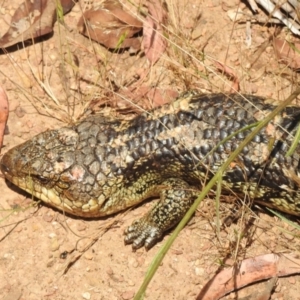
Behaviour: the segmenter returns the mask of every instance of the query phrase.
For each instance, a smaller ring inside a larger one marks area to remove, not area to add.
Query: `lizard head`
[[[89,134],[79,131],[78,127],[66,127],[56,130],[47,131],[40,134],[28,141],[13,148],[4,154],[0,163],[0,168],[6,179],[22,189],[52,206],[56,207],[71,214],[91,217],[99,215],[99,196],[103,201],[106,199],[101,193],[101,189],[98,183],[107,178],[99,171],[101,164],[98,157],[95,156],[95,143],[91,140],[83,138]]]

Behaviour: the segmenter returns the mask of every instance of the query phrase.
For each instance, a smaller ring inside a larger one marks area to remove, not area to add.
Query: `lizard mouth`
[[[11,155],[5,154],[2,159],[0,163],[0,169],[2,173],[3,173],[6,178],[10,180],[10,179],[12,176],[11,174],[13,169],[12,167],[13,163],[11,157]]]

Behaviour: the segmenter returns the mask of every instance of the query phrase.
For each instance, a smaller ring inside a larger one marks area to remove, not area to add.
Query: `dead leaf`
[[[8,98],[6,93],[4,89],[0,86],[0,153],[3,143],[3,138],[5,131],[7,121],[9,112],[9,107]]]
[[[80,33],[102,44],[109,49],[119,49],[130,48],[135,52],[139,50],[141,45],[139,39],[133,36],[142,31],[142,23],[124,10],[120,2],[114,0],[104,2],[101,7],[94,10],[87,10],[80,19],[77,26]]]
[[[237,76],[233,70],[233,69],[229,67],[222,63],[216,61],[215,64],[218,70],[219,70],[225,74],[225,75],[229,77],[229,78],[232,82],[232,84],[231,88],[229,92],[232,93],[237,93],[235,92],[239,91],[239,80]]]
[[[129,25],[133,27],[137,27],[139,31],[142,27],[142,22],[138,20],[134,17],[125,11],[124,11],[122,6],[120,2],[116,0],[108,0],[101,5],[103,5],[103,9],[107,10],[118,19],[122,22]]]
[[[300,69],[300,43],[290,43],[285,40],[277,38],[273,40],[273,45],[275,53],[278,59],[281,60],[291,68],[296,69]]]
[[[152,64],[156,63],[166,49],[166,39],[164,38],[164,34],[163,25],[166,25],[167,13],[165,9],[164,9],[159,0],[150,0],[147,5],[148,9],[148,15],[144,23],[143,30],[143,35],[144,37],[143,42],[143,46],[145,54],[147,58]]]
[[[67,13],[72,9],[76,2],[76,0],[60,0],[61,5],[63,10],[63,14],[66,14]]]
[[[119,107],[123,104],[122,103],[128,106],[131,103],[137,104],[145,110],[149,110],[160,106],[170,102],[178,96],[178,92],[174,89],[164,89],[155,87],[143,86],[138,86],[140,87],[135,87],[131,89],[121,91],[121,95],[125,98],[130,100],[125,103],[125,100],[117,102]]]
[[[208,281],[197,297],[197,300],[214,300],[219,299],[230,292],[255,282],[268,279],[274,277],[280,277],[298,273],[300,272],[300,260],[297,255],[289,254],[285,255],[267,254],[251,258],[249,258],[242,261],[238,267],[232,267],[223,270],[212,279]]]
[[[122,90],[117,93],[110,92],[100,99],[96,99],[91,103],[90,108],[93,112],[103,111],[103,107],[111,107],[123,116],[134,113],[135,114],[139,114],[147,109],[147,111],[159,106],[169,103],[173,100],[178,96],[178,92],[174,90],[170,89],[164,89],[146,86],[140,86],[135,88],[125,89]]]
[[[56,19],[56,11],[57,7],[56,0],[25,0],[25,2],[21,4],[15,12],[11,20],[11,25],[8,31],[4,34],[0,40],[0,47],[3,48],[9,47],[15,44],[29,40],[51,33],[53,30],[53,25]],[[61,2],[62,8],[64,13],[68,12],[74,5],[74,1],[70,0],[62,0]]]

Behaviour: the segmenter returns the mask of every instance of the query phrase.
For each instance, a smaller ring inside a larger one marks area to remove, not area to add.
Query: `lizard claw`
[[[160,240],[163,235],[163,231],[158,228],[158,227],[151,224],[144,219],[146,218],[141,218],[141,219],[134,221],[132,225],[127,228],[124,233],[125,235],[125,239],[124,237],[125,244],[132,244],[132,248],[134,251],[144,246],[145,246],[146,250],[148,250],[159,240]]]

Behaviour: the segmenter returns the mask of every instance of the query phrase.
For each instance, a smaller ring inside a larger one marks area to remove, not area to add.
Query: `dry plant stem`
[[[194,203],[168,239],[162,247],[154,258],[143,282],[133,300],[140,300],[143,296],[146,289],[167,252],[175,240],[177,236],[182,229],[188,222],[200,203],[206,196],[209,192],[216,184],[220,180],[222,180],[222,176],[224,172],[243,149],[257,134],[264,127],[278,114],[296,98],[300,93],[300,87],[299,87],[284,101],[271,113],[263,120],[259,124],[244,140],[235,151],[231,154],[226,162],[222,165],[218,171],[214,176],[203,189],[202,191]]]

